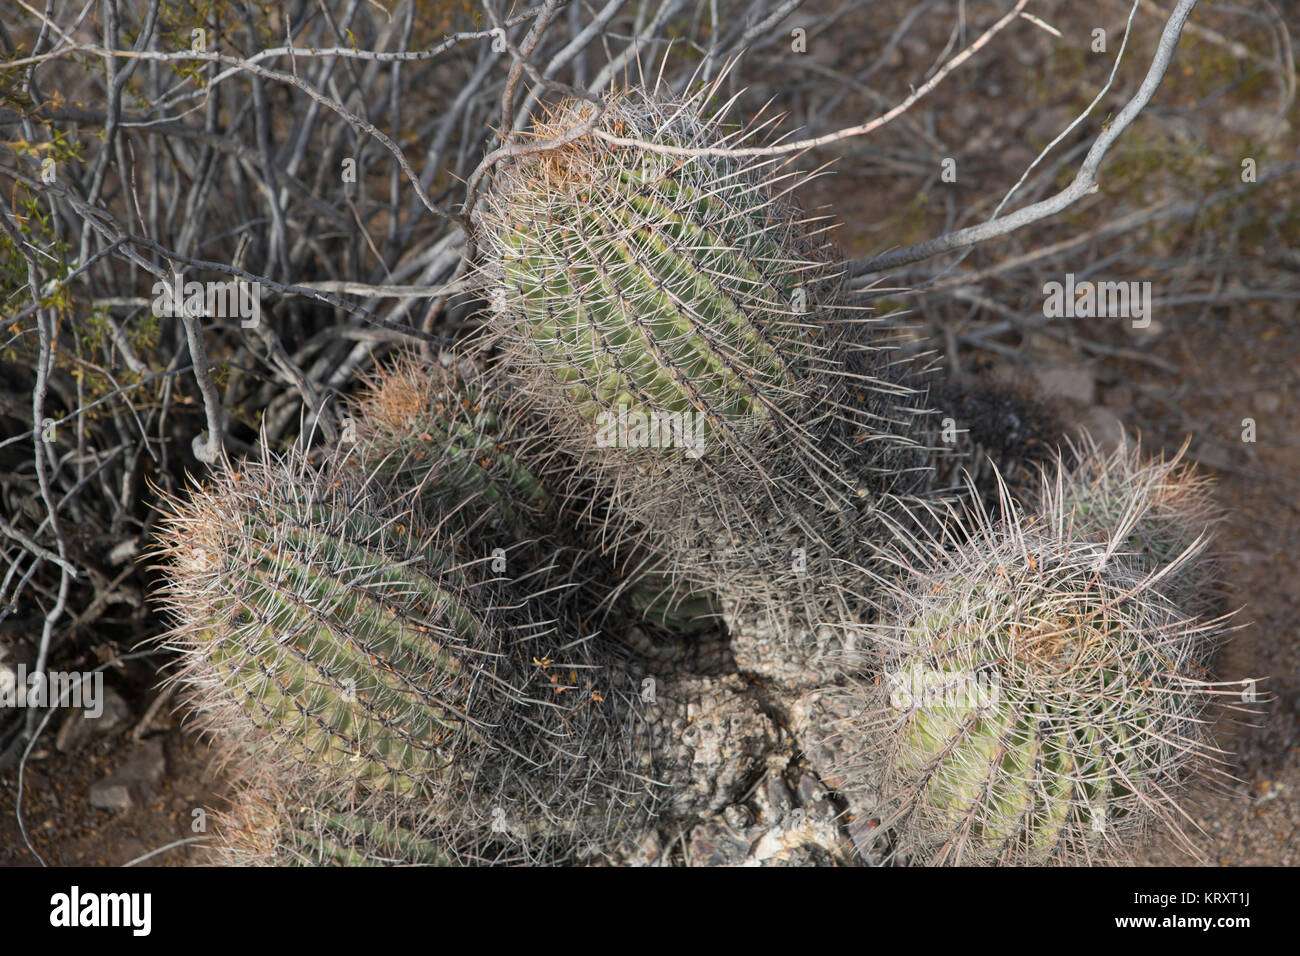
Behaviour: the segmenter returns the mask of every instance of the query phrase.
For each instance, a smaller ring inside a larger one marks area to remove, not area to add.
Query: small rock
[[[91,785],[88,796],[91,806],[107,809],[124,809],[146,803],[156,792],[165,774],[166,764],[161,738],[154,738],[136,747],[126,762],[110,775]]]
[[[102,709],[97,717],[93,717],[84,709],[70,709],[64,719],[55,741],[56,749],[65,753],[73,752],[92,738],[105,735],[128,721],[131,715],[130,709],[123,698],[112,687],[104,686],[102,694]]]
[[[1113,411],[1103,406],[1095,406],[1090,409],[1078,420],[1077,428],[1088,433],[1103,452],[1112,452],[1127,440],[1123,424]]]
[[[1231,468],[1233,464],[1231,457],[1220,447],[1208,441],[1202,441],[1193,448],[1190,456],[1197,464],[1206,468],[1217,470],[1226,470]]]
[[[766,801],[773,813],[774,818],[773,823],[780,819],[794,808],[794,802],[788,787],[782,777],[774,772],[769,771],[766,784]]]
[[[1004,362],[999,362],[989,366],[983,373],[983,377],[987,379],[991,386],[1007,390],[1014,390],[1031,385],[1024,371],[1015,365]]]
[[[133,537],[118,543],[109,553],[109,560],[111,564],[118,565],[135,556],[138,551],[138,538]]]
[[[899,45],[911,58],[927,58],[930,54],[929,44],[921,37],[914,35],[908,35],[901,40]]]
[[[1232,133],[1257,142],[1266,140],[1275,135],[1284,133],[1289,130],[1290,124],[1283,118],[1271,111],[1247,105],[1242,105],[1218,112],[1218,120],[1223,127]]]
[[[1281,406],[1281,397],[1275,392],[1262,391],[1257,393],[1254,398],[1252,404],[1259,412],[1268,413],[1275,413]]]
[[[118,783],[113,783],[109,777],[94,784],[90,787],[88,797],[90,805],[97,808],[119,810],[133,807],[135,802],[128,786]]]
[[[1078,364],[1047,367],[1036,370],[1034,375],[1040,390],[1045,396],[1062,400],[1083,406],[1094,405],[1096,394],[1095,380],[1091,372],[1086,366]]]
[[[651,830],[633,842],[630,852],[626,856],[624,862],[629,866],[647,867],[660,865],[662,861],[663,849],[661,837],[657,831]]]
[[[1023,368],[1023,374],[1032,380],[1032,370],[1037,369],[1047,369],[1057,366],[1079,365],[1080,359],[1077,349],[1066,341],[1040,330],[1029,328],[1022,335],[1021,361],[1012,365],[1018,372]]]
[[[764,867],[786,867],[795,868],[832,867],[836,865],[835,857],[824,847],[814,843],[804,843],[761,861],[760,865]]]
[[[1139,326],[1126,322],[1121,326],[1129,335],[1134,345],[1139,348],[1153,342],[1164,334],[1166,327],[1164,323],[1155,319],[1149,319],[1145,325]]]

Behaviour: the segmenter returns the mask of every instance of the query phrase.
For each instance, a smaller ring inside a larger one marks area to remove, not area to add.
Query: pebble
[[[766,783],[766,791],[767,803],[771,808],[777,821],[794,808],[794,802],[785,781],[775,772],[769,771]]]
[[[1290,124],[1271,111],[1248,105],[1243,105],[1217,112],[1218,121],[1225,129],[1234,134],[1250,140],[1262,141],[1279,134],[1285,134],[1290,128]]]
[[[1281,396],[1276,392],[1260,391],[1254,396],[1253,403],[1254,408],[1263,413],[1275,413],[1281,406]]]
[[[1096,386],[1094,377],[1087,366],[1080,364],[1052,366],[1035,370],[1034,375],[1039,389],[1044,396],[1058,399],[1082,406],[1089,406],[1094,404],[1096,397]]]
[[[662,864],[663,848],[661,837],[657,831],[651,830],[645,834],[636,842],[632,853],[627,862],[633,866],[656,866]]]
[[[736,831],[743,831],[753,823],[752,813],[745,806],[738,804],[733,804],[726,807],[723,812],[724,819],[731,828]]]
[[[1094,406],[1082,415],[1077,424],[1079,430],[1088,432],[1103,452],[1112,452],[1127,439],[1123,423],[1113,411],[1103,406]]]
[[[107,777],[91,785],[88,796],[91,806],[104,809],[126,809],[144,804],[154,796],[164,777],[166,764],[161,738],[154,738],[136,747],[125,762]]]
[[[92,717],[84,710],[70,709],[63,720],[55,741],[56,750],[65,753],[73,752],[94,737],[105,735],[129,721],[131,712],[124,699],[111,687],[103,686],[102,711],[98,717]]]

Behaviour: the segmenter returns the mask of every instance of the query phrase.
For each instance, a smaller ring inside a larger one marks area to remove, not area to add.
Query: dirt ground
[[[1266,308],[1189,328],[1186,336],[1173,337],[1156,352],[1178,365],[1178,374],[1152,377],[1135,393],[1129,419],[1153,443],[1171,450],[1188,434],[1193,435],[1192,456],[1218,479],[1218,499],[1228,512],[1220,540],[1231,607],[1239,608],[1243,627],[1223,652],[1218,677],[1225,681],[1261,676],[1261,715],[1245,724],[1226,723],[1220,730],[1221,746],[1232,754],[1226,767],[1238,780],[1227,787],[1195,789],[1187,806],[1202,831],[1192,841],[1208,862],[1224,865],[1295,865],[1300,859],[1300,665],[1300,606],[1294,585],[1300,572],[1298,491],[1300,471],[1300,422],[1295,397],[1300,378],[1300,325]],[[1178,862],[1177,850],[1164,840],[1140,858],[1153,864]],[[1241,419],[1254,417],[1260,430],[1256,444],[1240,442]],[[1122,365],[1109,369],[1122,381],[1126,371]]]
[[[175,842],[196,838],[194,810],[221,807],[226,785],[210,763],[208,746],[180,728],[154,731],[163,744],[167,771],[152,797],[129,809],[101,809],[91,806],[87,796],[91,786],[129,759],[134,745],[128,733],[99,740],[70,756],[37,749],[26,767],[23,814],[32,846],[50,866],[120,866]],[[7,805],[0,833],[0,866],[35,866],[40,864],[24,843],[12,808],[17,776],[12,772],[0,779]],[[202,844],[190,843],[172,848],[140,864],[172,866],[200,863],[202,856]]]
[[[1098,227],[1161,196],[1202,196],[1215,168],[1235,169],[1259,118],[1268,116],[1277,92],[1210,38],[1189,35],[1152,109],[1134,125],[1102,170],[1100,194],[1015,238],[992,242],[962,264],[969,271],[987,268],[1043,245],[1096,231],[1098,237],[1026,271],[994,274],[978,291],[1020,317],[1006,333],[980,334],[1006,317],[977,303],[936,294],[893,302],[913,310],[919,330],[965,368],[990,360],[1031,374],[1048,365],[1085,369],[1093,384],[1092,404],[1113,413],[1151,450],[1175,451],[1190,437],[1190,457],[1217,479],[1217,497],[1228,514],[1219,538],[1228,598],[1242,626],[1221,657],[1218,679],[1261,678],[1261,714],[1248,723],[1223,722],[1218,731],[1231,781],[1193,786],[1185,802],[1193,854],[1162,836],[1135,853],[1139,864],[1295,865],[1300,853],[1300,579],[1300,330],[1294,298],[1239,295],[1224,302],[1164,306],[1145,336],[1096,319],[1046,330],[1032,321],[1041,311],[1041,279],[1097,268],[1104,279],[1151,279],[1158,294],[1207,289],[1217,277],[1244,289],[1280,284],[1273,269],[1280,235],[1291,237],[1290,273],[1300,269],[1296,174],[1224,222],[1160,222],[1134,236],[1110,237]],[[840,143],[836,172],[810,187],[805,203],[829,203],[844,225],[838,234],[848,256],[867,256],[985,218],[1038,150],[1104,80],[1110,57],[1090,62],[1078,54],[1096,20],[1113,31],[1122,30],[1128,4],[1100,4],[1088,12],[1045,3],[1039,14],[1063,32],[1064,42],[1021,29],[949,80],[942,94],[881,135]],[[119,865],[176,841],[194,838],[193,810],[220,805],[227,784],[208,765],[208,748],[165,706],[143,734],[163,741],[167,773],[152,798],[129,810],[98,810],[88,805],[87,788],[127,759],[135,745],[130,733],[154,698],[148,682],[137,677],[120,688],[133,714],[124,727],[68,756],[43,738],[27,766],[23,815],[32,845],[51,864]],[[909,5],[888,1],[847,17],[834,29],[810,36],[807,69],[789,93],[796,118],[838,74],[872,60]],[[842,124],[880,113],[878,97],[897,103],[947,43],[950,20],[946,13],[922,20],[897,47],[873,89],[850,89],[832,114]],[[13,813],[18,775],[0,774],[0,865],[34,865]],[[1161,20],[1146,14],[1133,41],[1138,54],[1094,119],[1118,110],[1144,71]],[[1232,21],[1199,11],[1193,21],[1265,53],[1261,34],[1233,33]],[[193,842],[161,852],[146,865],[187,865],[202,860]],[[956,184],[940,183],[935,145],[952,149],[960,171]],[[1295,108],[1269,155],[1296,155]],[[1098,131],[1092,121],[1064,145],[1084,142]],[[770,63],[773,76],[795,76],[791,63]],[[1245,418],[1255,420],[1256,441],[1242,441]]]

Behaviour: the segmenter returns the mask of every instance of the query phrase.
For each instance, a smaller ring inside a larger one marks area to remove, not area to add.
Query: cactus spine
[[[206,494],[194,495],[174,527],[178,541],[192,543],[213,566],[176,583],[203,596],[211,616],[184,622],[195,629],[176,634],[184,649],[201,660],[256,724],[302,762],[333,765],[341,775],[400,792],[433,784],[462,740],[497,719],[480,687],[492,687],[496,678],[493,652],[503,625],[491,599],[468,599],[473,585],[453,554],[403,547],[400,528],[369,513],[356,488],[337,489],[321,481],[306,484],[269,461],[224,478]],[[183,614],[188,608],[179,590],[174,605]]]
[[[354,441],[341,446],[367,472],[382,475],[398,495],[410,495],[429,524],[451,520],[486,547],[505,542],[535,552],[535,560],[563,563],[558,553],[566,552],[576,565],[590,565],[586,575],[600,577],[600,587],[607,588],[612,577],[621,583],[620,600],[626,611],[662,630],[692,632],[711,626],[716,612],[709,595],[678,589],[670,575],[658,572],[647,557],[626,553],[612,540],[603,556],[613,568],[592,556],[598,534],[569,512],[565,499],[549,488],[554,470],[544,442],[526,431],[527,422],[515,421],[508,404],[498,393],[501,384],[484,379],[464,362],[428,368],[410,355],[386,366],[372,378],[369,390],[353,408]]]
[[[780,692],[828,675],[807,665],[847,634],[866,641],[831,661],[848,661],[847,716],[840,725],[843,794],[878,813],[897,857],[920,862],[1039,863],[1108,855],[1153,820],[1175,816],[1172,795],[1190,767],[1214,756],[1205,730],[1205,665],[1222,625],[1199,600],[1214,579],[1202,531],[1213,514],[1202,485],[1172,462],[1143,463],[1135,448],[1106,458],[1087,445],[1042,484],[1035,515],[1022,515],[1002,491],[1000,524],[973,502],[972,526],[939,529],[939,456],[925,379],[880,343],[865,341],[818,238],[783,196],[795,174],[708,153],[672,157],[606,141],[610,135],[687,148],[743,143],[753,134],[702,116],[707,90],[685,100],[636,91],[609,97],[593,133],[504,163],[476,218],[498,352],[487,374],[406,364],[384,372],[357,408],[361,429],[319,472],[268,456],[220,476],[172,515],[165,547],[182,673],[211,729],[240,739],[271,783],[249,787],[228,831],[230,853],[243,859],[354,864],[587,860],[616,840],[635,839],[662,808],[677,823],[730,808],[752,790],[759,762],[784,748]],[[649,620],[683,630],[719,604],[742,675],[657,684],[593,639],[583,604],[560,597],[571,581],[533,565],[536,593],[491,577],[479,559],[495,540],[535,556],[554,546],[593,568],[636,568],[598,581]],[[1005,407],[989,395],[962,405],[991,435],[970,434],[970,449],[997,439]],[[570,101],[532,131],[539,140],[569,132],[597,107]],[[1018,467],[1039,453],[1030,434],[1006,447]],[[750,694],[755,674],[769,678],[775,704]]]
[[[234,796],[232,809],[218,816],[216,854],[220,863],[239,866],[345,866],[446,865],[462,862],[429,826],[425,817],[408,805],[340,798],[335,789],[304,776],[287,785],[247,767],[247,777]]]
[[[792,259],[781,235],[793,227],[769,183],[741,162],[727,158],[683,161],[653,153],[610,146],[591,136],[505,167],[480,219],[488,247],[487,271],[514,365],[536,375],[560,406],[587,422],[590,437],[600,415],[680,426],[682,413],[705,441],[720,436],[750,436],[775,417],[799,388],[797,366],[819,351],[808,340],[818,333],[801,318],[800,277],[812,264]],[[627,92],[607,101],[601,127],[683,147],[713,144],[720,138],[715,124],[701,119],[695,106]],[[583,100],[561,104],[554,119],[534,131],[542,139],[580,123],[594,107]],[[675,447],[696,451],[681,443],[696,435],[672,431]]]
[[[1059,455],[1055,467],[1044,471],[1037,500],[1039,510],[1049,521],[1087,540],[1118,539],[1118,546],[1132,554],[1142,569],[1153,573],[1176,563],[1163,587],[1179,607],[1193,614],[1214,613],[1221,599],[1215,562],[1204,555],[1207,540],[1222,514],[1211,496],[1209,482],[1183,462],[1186,446],[1171,457],[1144,458],[1138,442],[1125,442],[1107,454],[1085,435]],[[1194,557],[1187,561],[1177,561],[1189,548]]]
[[[463,528],[486,516],[487,532],[523,539],[540,523],[549,495],[528,461],[536,455],[536,442],[521,436],[492,400],[482,381],[468,365],[427,367],[409,355],[387,365],[369,381],[369,388],[351,410],[354,438],[344,442],[341,451],[355,454],[364,468],[378,473],[398,488],[415,494],[421,510],[432,524],[451,518]]]

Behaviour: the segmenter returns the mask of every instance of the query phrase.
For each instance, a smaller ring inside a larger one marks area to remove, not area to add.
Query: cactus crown
[[[1132,554],[1142,568],[1149,572],[1173,565],[1164,588],[1178,606],[1192,614],[1214,613],[1221,599],[1215,562],[1205,555],[1213,530],[1223,517],[1211,494],[1209,481],[1183,462],[1186,446],[1170,457],[1144,458],[1138,442],[1125,442],[1106,454],[1086,435],[1060,453],[1053,466],[1043,469],[1036,509],[1064,533],[1090,540],[1116,540],[1117,547]],[[1189,548],[1193,556],[1184,562],[1177,559]]]

